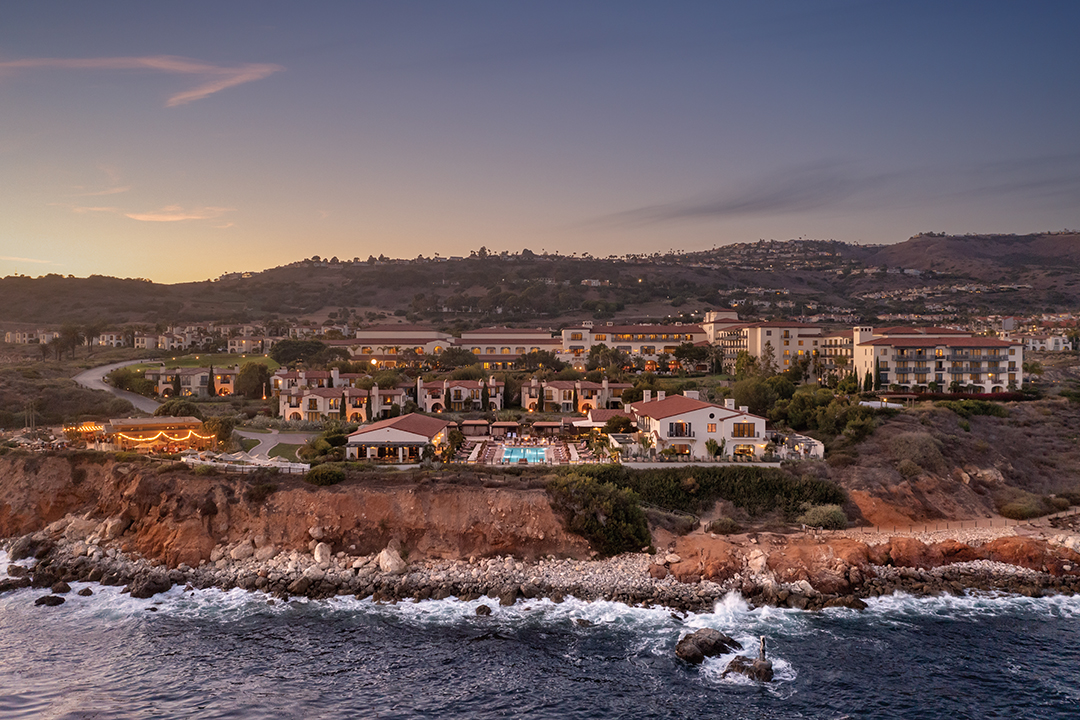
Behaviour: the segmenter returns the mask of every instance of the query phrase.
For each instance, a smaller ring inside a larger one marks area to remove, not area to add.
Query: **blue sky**
[[[674,3],[592,2],[318,3],[24,3],[5,6],[0,40],[0,274],[104,274],[178,282],[273,266],[309,256],[456,255],[478,248],[611,254],[698,249],[764,238],[815,237],[867,243],[897,243],[917,232],[1027,232],[1080,227],[1080,66],[1074,49],[1080,4],[1071,2],[845,2]]]

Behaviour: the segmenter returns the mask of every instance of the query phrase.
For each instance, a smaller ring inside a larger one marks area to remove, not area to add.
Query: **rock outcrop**
[[[712,657],[743,649],[740,643],[715,629],[703,628],[687,635],[680,639],[676,646],[675,655],[689,664],[700,664],[708,657]]]

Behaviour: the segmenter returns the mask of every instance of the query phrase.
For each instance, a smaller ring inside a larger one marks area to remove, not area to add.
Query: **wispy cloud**
[[[0,256],[0,260],[7,261],[22,262],[26,262],[40,264],[51,264],[52,260],[47,260],[31,258],[8,256]]]
[[[205,220],[218,218],[225,213],[234,210],[234,208],[208,207],[186,210],[180,206],[173,205],[165,207],[159,210],[143,213],[123,213],[126,217],[136,220],[148,222],[177,222],[191,220]]]
[[[72,197],[82,197],[105,196],[118,194],[130,191],[132,186],[126,186],[109,188],[104,190],[88,192],[78,193],[73,194]]]
[[[651,205],[613,214],[599,220],[603,224],[643,225],[687,220],[716,219],[750,215],[803,212],[837,204],[854,194],[882,181],[884,177],[861,177],[838,163],[821,163],[799,168],[761,180],[739,191],[701,199]]]
[[[142,57],[84,58],[33,58],[0,62],[0,72],[37,69],[100,70],[148,70],[176,74],[202,76],[202,82],[194,88],[172,95],[166,103],[166,107],[174,107],[205,98],[213,94],[234,86],[262,79],[285,68],[276,64],[262,63],[250,63],[229,67],[176,56],[148,56]]]

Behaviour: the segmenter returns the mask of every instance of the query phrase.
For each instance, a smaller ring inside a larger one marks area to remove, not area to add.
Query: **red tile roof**
[[[447,421],[419,414],[411,413],[411,414],[379,421],[362,427],[348,436],[351,438],[363,435],[372,431],[390,428],[427,437],[429,440],[451,424]]]

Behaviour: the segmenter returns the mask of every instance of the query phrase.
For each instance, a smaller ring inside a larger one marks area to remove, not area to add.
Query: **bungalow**
[[[445,410],[458,411],[468,411],[472,410],[493,411],[501,410],[504,406],[504,383],[496,380],[493,376],[485,380],[443,380],[424,383],[420,377],[416,380],[417,405],[425,412],[439,413]],[[484,403],[485,392],[487,396],[486,407]]]
[[[436,418],[413,413],[404,416],[382,420],[360,428],[349,436],[346,446],[346,458],[351,459],[376,459],[402,463],[421,460],[425,455],[437,453],[447,442],[448,429],[452,423]]]
[[[279,368],[271,377],[271,384],[274,394],[278,396],[282,391],[298,388],[306,388],[357,387],[360,380],[371,376],[363,373],[341,373],[337,367],[329,370],[290,370],[286,368]]]
[[[648,396],[641,402],[632,404],[631,409],[639,431],[650,438],[654,447],[662,451],[670,449],[675,453],[688,459],[703,459],[710,455],[707,446],[709,440],[715,441],[722,454],[746,458],[761,458],[768,442],[766,435],[766,419],[749,413],[746,406],[735,408],[734,401],[729,399],[721,406],[683,395],[666,396],[661,391],[656,400]]]

